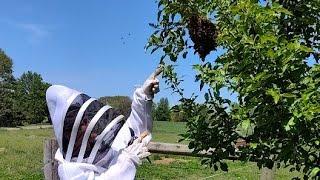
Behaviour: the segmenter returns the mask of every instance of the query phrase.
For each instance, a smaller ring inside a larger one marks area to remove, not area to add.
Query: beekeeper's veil
[[[123,125],[125,120],[124,116],[120,115],[109,106],[108,105],[104,106],[100,104],[97,100],[75,90],[59,85],[53,85],[47,90],[46,97],[48,107],[54,128],[55,135],[59,145],[61,154],[66,161],[82,162],[94,164],[103,158],[108,152],[117,134]]]

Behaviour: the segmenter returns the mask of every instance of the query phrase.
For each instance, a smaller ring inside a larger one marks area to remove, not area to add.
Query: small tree
[[[155,121],[171,121],[171,114],[170,109],[169,102],[167,98],[161,98],[159,102],[156,107],[153,118],[154,118]]]
[[[243,148],[239,155],[244,160],[256,160],[258,167],[271,167],[276,164],[278,168],[282,166],[291,166],[291,171],[301,171],[305,174],[304,178],[313,177],[320,174],[320,100],[320,67],[318,63],[320,43],[320,0],[303,1],[293,0],[270,0],[266,1],[252,0],[158,0],[158,22],[150,25],[155,29],[146,47],[152,49],[152,53],[160,49],[164,52],[159,62],[164,66],[164,76],[169,84],[181,97],[181,109],[186,112],[189,119],[187,125],[189,129],[185,137],[190,140],[189,146],[196,152],[213,148],[212,157],[203,161],[208,164],[216,170],[220,167],[227,172],[228,166],[223,159],[236,154],[234,144],[238,138],[244,138],[250,145]],[[202,87],[208,87],[204,96],[205,102],[198,104],[195,96],[185,97],[180,78],[174,68],[179,57],[186,58],[192,47],[200,57],[201,61],[194,61],[193,70],[197,73],[195,80],[199,82],[200,90],[204,91]],[[225,89],[238,95],[236,101],[222,96],[221,91]],[[207,54],[220,48],[221,55],[214,59],[208,59]]]

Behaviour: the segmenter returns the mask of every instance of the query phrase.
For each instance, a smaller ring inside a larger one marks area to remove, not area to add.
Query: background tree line
[[[47,120],[48,114],[48,110],[46,105],[45,94],[46,90],[51,84],[44,82],[40,74],[34,72],[28,71],[22,74],[18,79],[13,76],[13,63],[11,58],[5,54],[5,52],[0,48],[0,126],[6,126],[10,127],[28,124],[40,123]]]
[[[170,121],[179,122],[183,122],[187,121],[187,118],[185,114],[181,111],[176,111],[176,106],[173,106],[173,108],[171,108],[169,102],[167,98],[161,98],[159,102],[158,103],[154,103],[152,107],[152,116],[154,121]]]
[[[0,48],[0,127],[10,127],[47,122],[51,123],[45,97],[46,90],[51,84],[44,82],[40,74],[30,71],[23,73],[20,77],[16,78],[13,75],[13,60]],[[185,121],[185,117],[183,113],[170,110],[170,106],[167,98],[161,98],[159,103],[154,103],[152,109],[152,115],[154,120],[159,121]],[[132,100],[127,96],[106,96],[99,98],[99,101],[104,104],[108,104],[115,108],[119,109],[121,113],[127,117],[130,115],[131,109],[131,104]]]
[[[158,103],[153,103],[152,110],[152,117],[154,121],[169,121],[182,122],[186,121],[186,117],[184,113],[179,111],[175,111],[175,108],[171,108],[169,102],[167,98],[161,98]],[[120,110],[121,114],[123,114],[127,118],[130,114],[131,110],[131,106],[132,100],[127,96],[107,96],[99,98],[99,101],[103,104],[107,104],[111,106]]]

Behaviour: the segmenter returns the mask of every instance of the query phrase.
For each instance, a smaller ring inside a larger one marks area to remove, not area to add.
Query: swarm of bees
[[[190,37],[194,44],[194,48],[196,54],[197,52],[203,61],[207,55],[213,50],[216,50],[217,44],[216,40],[218,33],[216,25],[209,20],[198,15],[194,15],[192,16],[191,16],[187,25]]]

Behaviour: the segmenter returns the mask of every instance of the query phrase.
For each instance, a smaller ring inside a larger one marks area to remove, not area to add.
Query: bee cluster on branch
[[[198,15],[195,15],[191,16],[187,25],[190,37],[194,44],[194,49],[196,54],[197,52],[202,60],[204,60],[207,55],[213,50],[216,50],[217,44],[216,40],[218,33],[218,31],[216,25],[209,20],[205,18]]]

